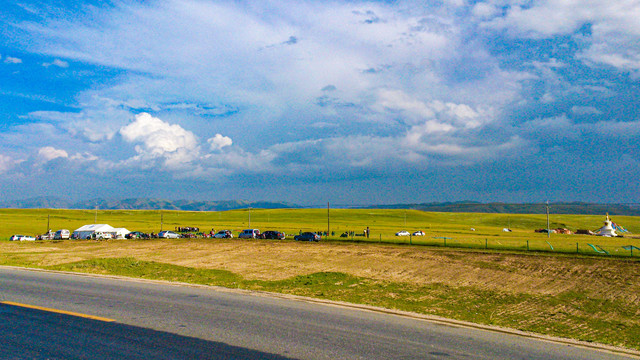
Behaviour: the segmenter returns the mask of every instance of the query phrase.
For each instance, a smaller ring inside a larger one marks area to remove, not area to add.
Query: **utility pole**
[[[96,203],[95,209],[94,224],[97,224],[97,216],[98,208],[98,204]]]
[[[330,234],[330,204],[328,201],[327,206],[327,238]]]
[[[547,199],[546,206],[547,224],[547,233],[549,239],[550,237],[550,231],[549,214],[549,202]]]
[[[47,227],[47,234],[48,234],[51,228],[50,227],[50,214],[48,214]]]
[[[249,207],[248,210],[248,227],[251,228],[251,207]]]
[[[160,211],[161,218],[161,222],[160,231],[164,230],[163,229],[163,214],[161,209]]]

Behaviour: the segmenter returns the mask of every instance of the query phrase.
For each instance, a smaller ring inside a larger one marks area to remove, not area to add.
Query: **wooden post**
[[[328,201],[327,206],[327,237],[329,236],[330,232],[330,204]]]

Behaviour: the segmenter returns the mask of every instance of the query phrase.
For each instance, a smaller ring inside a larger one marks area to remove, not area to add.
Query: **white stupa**
[[[609,217],[607,212],[605,223],[604,221],[604,226],[599,229],[596,234],[596,235],[601,236],[614,237],[618,236],[615,230],[612,225],[612,222]]]

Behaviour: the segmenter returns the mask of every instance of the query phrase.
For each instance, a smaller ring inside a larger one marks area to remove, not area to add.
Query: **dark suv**
[[[264,231],[266,232],[262,233],[262,238],[265,239],[278,239],[283,240],[285,239],[285,235],[283,232],[275,231]]]
[[[299,241],[319,241],[321,237],[317,234],[312,232],[303,232],[303,233],[294,237],[294,240]]]

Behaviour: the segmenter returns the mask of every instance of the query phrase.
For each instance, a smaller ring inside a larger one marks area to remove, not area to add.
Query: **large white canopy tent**
[[[90,225],[85,225],[73,231],[73,238],[81,239],[85,239],[92,238],[95,233],[96,238],[97,237],[103,234],[108,233],[112,235],[116,232],[116,229],[111,226],[107,224],[88,224]]]

